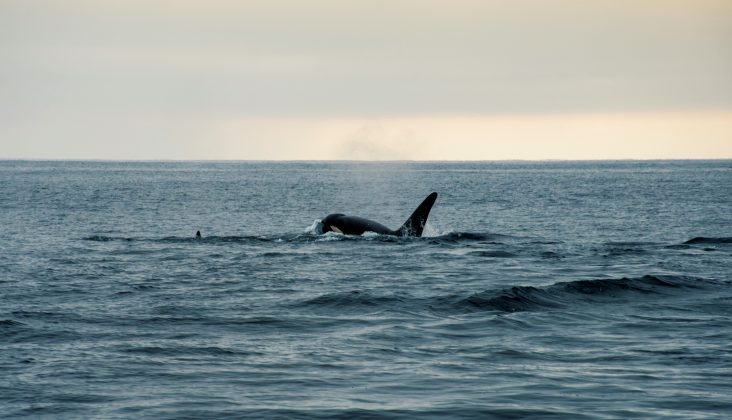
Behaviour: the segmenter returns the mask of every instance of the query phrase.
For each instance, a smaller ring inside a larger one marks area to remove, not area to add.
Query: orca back
[[[330,231],[334,231],[350,235],[361,235],[366,232],[374,232],[379,234],[392,235],[396,234],[393,231],[377,222],[367,219],[355,216],[348,216],[340,214],[336,214],[335,217],[330,216],[326,217],[323,230],[325,232]]]

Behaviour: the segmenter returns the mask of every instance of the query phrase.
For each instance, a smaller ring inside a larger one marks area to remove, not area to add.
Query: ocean
[[[732,407],[732,160],[706,161],[478,162],[180,162],[0,161],[0,417],[7,418],[599,418],[730,418]],[[353,236],[317,232],[317,220],[336,212],[366,217],[396,229],[432,190],[439,194],[423,238],[402,238],[372,234]]]

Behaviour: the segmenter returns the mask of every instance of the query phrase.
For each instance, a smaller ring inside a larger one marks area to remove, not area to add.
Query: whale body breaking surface
[[[398,236],[412,236],[421,237],[430,212],[436,200],[438,193],[432,192],[422,202],[400,228],[393,230],[375,221],[356,216],[349,216],[344,214],[338,213],[331,214],[322,219],[319,225],[319,231],[322,233],[333,232],[351,235],[361,235],[366,232],[373,232],[378,234]]]

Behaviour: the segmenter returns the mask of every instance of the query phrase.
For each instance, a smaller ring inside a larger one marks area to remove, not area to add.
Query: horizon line
[[[0,158],[0,162],[119,162],[152,163],[183,163],[187,162],[216,163],[476,163],[499,162],[524,162],[528,163],[553,162],[672,162],[705,161],[732,161],[732,157],[716,158],[640,158],[606,159],[589,158],[585,159],[494,159],[460,160],[453,159],[445,160],[398,159],[386,160],[348,159],[322,159],[318,160],[306,159],[117,159],[95,158]]]

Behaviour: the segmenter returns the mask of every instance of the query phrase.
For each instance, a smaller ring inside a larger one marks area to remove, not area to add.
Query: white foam
[[[303,233],[315,235],[317,235],[321,234],[320,226],[322,222],[321,222],[320,218],[313,221],[313,222],[310,226],[305,229]]]
[[[451,231],[445,232],[444,232],[435,227],[432,226],[428,221],[425,225],[423,230],[422,237],[437,237],[445,235],[445,234],[450,232]]]
[[[317,239],[316,238],[316,242],[329,241],[336,241],[344,239],[344,234],[331,231],[321,235],[321,237]]]

